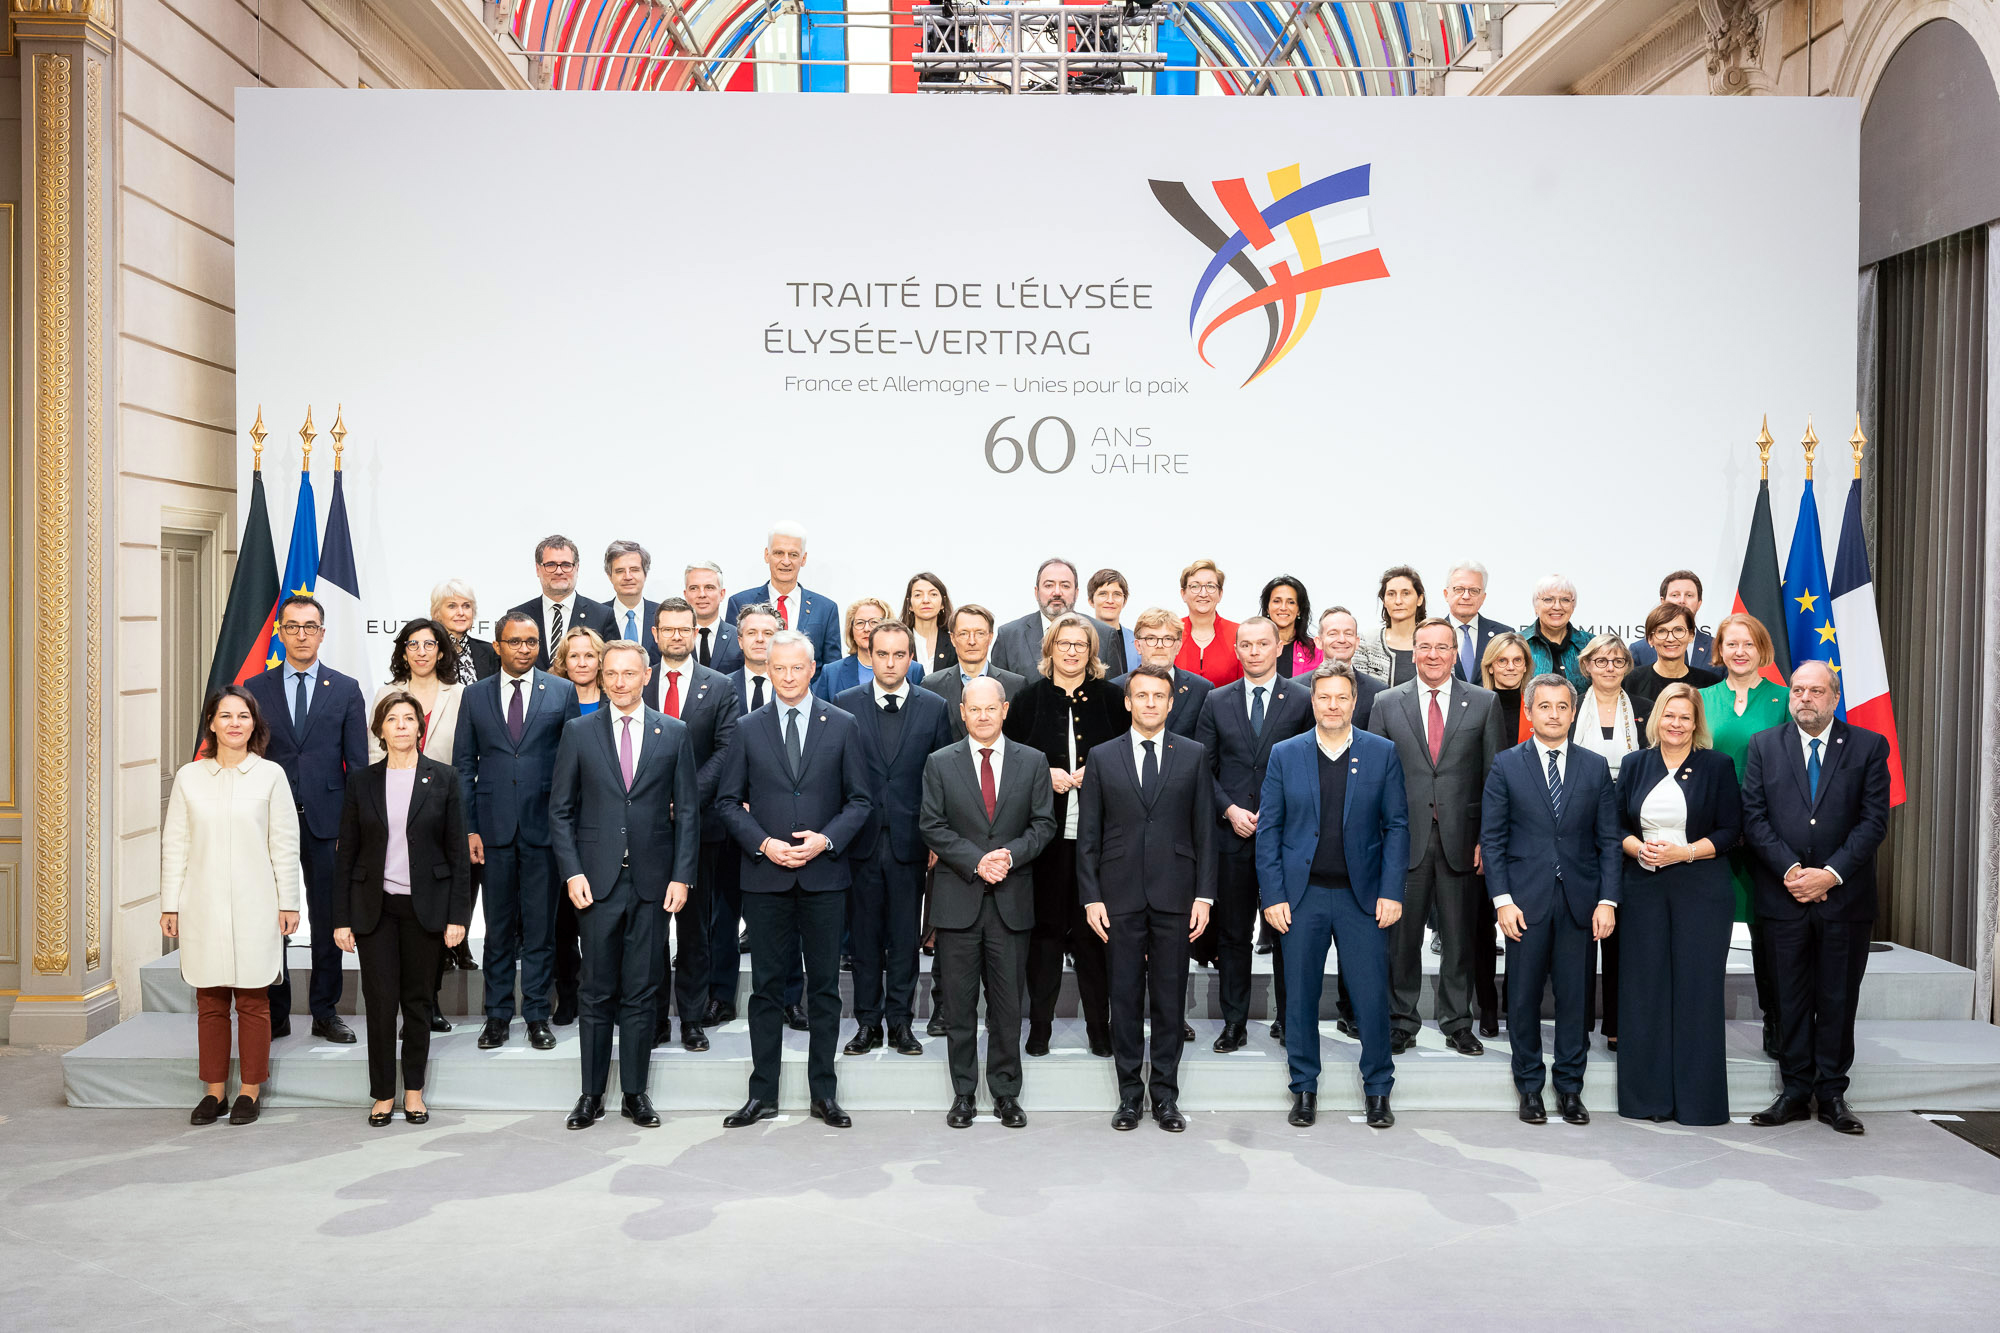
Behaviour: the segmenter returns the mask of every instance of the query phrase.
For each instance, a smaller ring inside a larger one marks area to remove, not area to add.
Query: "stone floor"
[[[1268,1113],[1197,1114],[1185,1135],[1111,1132],[1107,1114],[1043,1114],[1013,1133],[989,1120],[952,1132],[936,1114],[870,1113],[842,1133],[801,1117],[725,1134],[715,1114],[678,1115],[653,1132],[614,1119],[572,1134],[557,1114],[439,1113],[429,1126],[369,1129],[356,1111],[276,1110],[254,1127],[190,1129],[181,1112],[73,1110],[63,1105],[59,1053],[0,1046],[0,1312],[21,1330],[463,1327],[548,1330],[633,1312],[666,1329],[976,1330],[1446,1328],[1465,1318],[1480,1328],[1770,1328],[1782,1324],[1991,1329],[2000,1309],[2000,1161],[1912,1113],[1874,1114],[1859,1141],[1810,1123],[1775,1131],[1626,1124],[1605,1113],[1589,1128],[1529,1127],[1497,1113],[1410,1113],[1384,1133],[1336,1116],[1305,1132]]]

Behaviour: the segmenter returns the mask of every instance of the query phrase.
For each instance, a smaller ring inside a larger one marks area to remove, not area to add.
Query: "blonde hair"
[[[1517,650],[1521,653],[1524,665],[1520,687],[1524,687],[1533,674],[1533,655],[1526,639],[1517,632],[1507,631],[1495,635],[1489,640],[1481,656],[1480,667],[1481,685],[1490,691],[1500,688],[1495,681],[1494,666],[1500,654],[1510,649]]]
[[[1678,680],[1669,683],[1654,700],[1645,724],[1646,737],[1650,745],[1659,746],[1658,727],[1666,705],[1674,699],[1685,698],[1689,701],[1693,716],[1694,728],[1692,743],[1694,749],[1712,749],[1712,736],[1705,719],[1705,710],[1700,692],[1685,680]]]
[[[855,600],[848,605],[843,620],[843,639],[850,652],[858,652],[861,645],[857,644],[853,637],[853,624],[861,608],[871,605],[880,611],[880,620],[886,622],[892,619],[892,612],[887,602],[878,598],[864,597]]]
[[[1180,588],[1185,590],[1190,579],[1197,573],[1205,571],[1215,573],[1218,586],[1218,594],[1226,583],[1225,576],[1213,560],[1200,559],[1191,563],[1182,570],[1180,576]]]
[[[1710,665],[1726,671],[1721,655],[1722,644],[1728,629],[1736,625],[1742,625],[1751,636],[1758,655],[1758,667],[1760,671],[1773,665],[1775,658],[1774,645],[1768,630],[1758,618],[1747,613],[1737,612],[1721,618],[1713,628],[1710,658]]]
[[[1614,634],[1599,634],[1590,640],[1578,655],[1578,661],[1580,665],[1587,667],[1591,660],[1609,650],[1614,649],[1626,659],[1625,675],[1629,675],[1633,668],[1631,653],[1622,638]]]
[[[1099,638],[1094,624],[1091,619],[1073,612],[1067,612],[1055,620],[1046,633],[1041,646],[1040,671],[1044,677],[1053,680],[1053,662],[1057,636],[1066,629],[1073,627],[1082,628],[1087,638],[1089,658],[1085,673],[1085,679],[1102,679],[1107,671],[1102,661]]]
[[[566,631],[551,660],[551,672],[564,679],[569,679],[568,668],[569,649],[571,640],[579,638],[585,639],[598,657],[601,672],[605,641],[594,631],[585,626],[573,626]]]
[[[452,598],[460,598],[472,602],[475,616],[477,612],[477,599],[470,585],[460,578],[450,578],[437,583],[431,591],[430,604],[430,619],[442,620],[442,608],[445,601]]]
[[[1164,608],[1151,607],[1142,612],[1136,619],[1133,626],[1134,637],[1153,631],[1160,631],[1176,639],[1183,637],[1184,632],[1179,617]]]

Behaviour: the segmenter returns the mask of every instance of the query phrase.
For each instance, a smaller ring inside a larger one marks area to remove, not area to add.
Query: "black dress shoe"
[[[585,1094],[580,1097],[566,1120],[566,1127],[571,1130],[587,1129],[604,1115],[603,1099],[602,1095],[593,1095]]]
[[[355,1044],[357,1040],[356,1034],[341,1018],[335,1016],[330,1018],[314,1019],[311,1028],[311,1035],[335,1044]]]
[[[369,1114],[367,1120],[370,1127],[386,1127],[393,1121],[394,1109],[393,1103],[389,1110],[377,1112],[372,1110]]]
[[[926,1034],[931,1037],[946,1037],[948,1033],[948,1028],[941,1014],[935,1012],[929,1019],[926,1026]]]
[[[1295,1127],[1310,1127],[1316,1122],[1317,1108],[1317,1093],[1307,1092],[1294,1093],[1294,1101],[1288,1116],[1288,1122]]]
[[[435,997],[432,1002],[429,1023],[430,1032],[438,1034],[449,1033],[452,1029],[452,1025],[443,1012]]]
[[[1774,1127],[1807,1119],[1811,1114],[1810,1102],[1806,1099],[1780,1095],[1772,1105],[1764,1110],[1752,1114],[1749,1119],[1751,1124],[1758,1127]]]
[[[1025,1127],[1027,1123],[1027,1116],[1017,1099],[1011,1096],[999,1096],[995,1098],[994,1111],[1003,1127],[1014,1129]]]
[[[851,1127],[852,1119],[840,1106],[835,1099],[813,1099],[810,1104],[810,1113],[813,1118],[821,1120],[830,1127],[843,1129]]]
[[[245,1125],[255,1122],[260,1116],[260,1099],[239,1094],[235,1100],[228,1118],[228,1123],[232,1125]]]
[[[1336,1031],[1341,1035],[1356,1041],[1360,1040],[1358,1025],[1354,1020],[1347,1018],[1336,1019]]]
[[[189,1123],[194,1126],[204,1126],[214,1124],[222,1115],[226,1106],[223,1099],[213,1094],[206,1094],[191,1114]]]
[[[1114,1052],[1108,1032],[1090,1031],[1087,1035],[1088,1047],[1091,1055],[1100,1058],[1111,1058]]]
[[[954,1097],[953,1102],[947,1114],[947,1126],[956,1129],[968,1128],[973,1124],[977,1113],[976,1102],[973,1094],[959,1094]]]
[[[726,1129],[747,1127],[761,1121],[775,1118],[779,1111],[775,1104],[763,1102],[753,1097],[735,1112],[724,1117],[723,1124]]]
[[[1564,1122],[1573,1125],[1587,1125],[1590,1121],[1589,1113],[1582,1103],[1580,1092],[1559,1092],[1557,1098],[1559,1115]]]
[[[843,1048],[843,1053],[850,1056],[859,1056],[879,1047],[883,1044],[882,1030],[879,1026],[868,1024],[861,1024],[853,1037]]]
[[[494,1049],[505,1044],[509,1038],[510,1020],[488,1018],[477,1041],[478,1048],[484,1050]]]
[[[655,1049],[671,1044],[672,1038],[671,1022],[667,1022],[656,1028],[650,1045]]]
[[[853,960],[851,955],[843,954],[840,959],[840,970],[844,972],[852,973],[854,970]]]
[[[1241,1049],[1247,1044],[1247,1031],[1244,1023],[1225,1023],[1212,1048],[1215,1053],[1230,1053]]]
[[[1269,1035],[1273,1041],[1283,1045],[1285,1038],[1285,1026],[1282,1020],[1272,1021],[1269,1027]]]
[[[793,1031],[806,1032],[810,1030],[810,1024],[806,1009],[802,1004],[784,1005],[783,1012],[785,1024]]]
[[[1031,1026],[1024,1047],[1025,1054],[1032,1057],[1041,1057],[1049,1054],[1050,1029]]]
[[[1191,1024],[1184,1021],[1181,1027],[1181,1033],[1184,1043],[1193,1043],[1196,1039],[1196,1034]]]
[[[1162,1130],[1176,1133],[1183,1132],[1186,1128],[1186,1122],[1176,1103],[1172,1101],[1161,1103],[1155,1103],[1152,1109],[1152,1116]]]
[[[538,1050],[552,1050],[557,1045],[549,1021],[529,1021],[527,1025],[527,1035],[532,1048]]]
[[[1464,1056],[1482,1056],[1485,1052],[1484,1046],[1468,1027],[1446,1035],[1446,1044],[1452,1050]]]
[[[1270,955],[1273,951],[1273,945],[1268,942],[1263,942],[1255,945],[1255,953],[1259,955]]]
[[[1546,1123],[1547,1117],[1543,1100],[1540,1092],[1522,1092],[1520,1096],[1519,1109],[1519,1118],[1525,1123],[1538,1125]]]
[[[920,1056],[925,1052],[922,1044],[915,1036],[909,1024],[902,1024],[892,1029],[889,1034],[888,1043],[897,1053],[906,1056]]]
[[[281,1022],[273,1022],[271,1033],[273,1040],[287,1038],[291,1035],[291,1026],[288,1016]]]
[[[750,949],[750,942],[747,928],[739,933],[738,945],[739,955],[749,953]]]
[[[638,1127],[655,1128],[660,1126],[661,1120],[647,1093],[626,1093],[622,1099],[620,1115],[635,1122]]]
[[[479,964],[474,958],[469,947],[469,943],[463,941],[447,953],[458,970],[469,972],[475,972],[479,970]]]
[[[1828,1125],[1841,1133],[1851,1135],[1861,1135],[1865,1133],[1865,1126],[1853,1112],[1843,1098],[1835,1098],[1819,1101],[1817,1117],[1820,1122]]]
[[[683,1020],[681,1030],[681,1043],[684,1050],[691,1052],[704,1052],[710,1049],[710,1043],[702,1026]]]
[[[1478,1025],[1479,1034],[1482,1038],[1491,1039],[1497,1038],[1499,1034],[1499,1025],[1496,1018],[1481,1018]]]
[[[1407,1051],[1416,1042],[1416,1034],[1400,1029],[1394,1029],[1390,1037],[1390,1047],[1392,1055],[1400,1055]]]
[[[1395,1120],[1388,1095],[1374,1096],[1365,1097],[1365,1122],[1369,1128],[1382,1129],[1393,1127]]]
[[[412,1110],[406,1104],[403,1109],[403,1114],[406,1122],[415,1125],[427,1124],[430,1119],[430,1115],[427,1108],[423,1108]]]
[[[1121,1131],[1135,1130],[1141,1117],[1141,1105],[1136,1101],[1121,1101],[1111,1122],[1113,1129]]]
[[[1768,1057],[1776,1061],[1779,1057],[1779,1029],[1775,1016],[1766,1015],[1762,1022],[1762,1051]]]
[[[1615,1036],[1609,1036],[1605,1038],[1607,1052],[1615,1053],[1618,1049],[1618,1038]]]
[[[551,1020],[555,1026],[568,1026],[577,1022],[578,1012],[576,999],[559,997]]]
[[[737,1020],[737,1011],[734,1005],[711,1001],[703,1013],[701,1027],[712,1028]]]

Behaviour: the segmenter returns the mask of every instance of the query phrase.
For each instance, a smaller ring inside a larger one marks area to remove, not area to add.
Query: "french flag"
[[[1845,716],[1851,722],[1882,734],[1888,741],[1892,807],[1905,802],[1904,776],[1869,563],[1862,528],[1862,485],[1858,475],[1850,485],[1830,584],[1835,624],[1839,625],[1840,677]]]

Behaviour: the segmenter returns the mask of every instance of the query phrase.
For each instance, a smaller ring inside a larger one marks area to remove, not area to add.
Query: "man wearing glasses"
[[[1510,626],[1484,616],[1482,610],[1487,594],[1488,571],[1482,563],[1466,560],[1452,567],[1446,579],[1445,596],[1448,619],[1453,632],[1456,657],[1452,670],[1454,678],[1476,685],[1481,683],[1480,666],[1487,644],[1495,635],[1510,631]],[[1366,728],[1366,718],[1358,718],[1355,725]]]
[[[535,570],[542,589],[541,594],[511,609],[531,617],[537,628],[540,645],[533,666],[546,671],[552,653],[570,627],[580,625],[596,632],[605,642],[622,637],[610,607],[580,596],[575,590],[578,570],[578,548],[568,537],[557,534],[544,538],[536,547]]]
[[[967,604],[955,608],[950,627],[951,640],[957,656],[957,664],[929,674],[921,683],[924,688],[945,698],[954,740],[964,740],[966,733],[961,708],[964,689],[967,683],[984,674],[1001,684],[1006,700],[1014,698],[1027,683],[1021,675],[995,666],[989,658],[994,638],[994,619],[990,611],[978,604]]]
[[[1179,652],[1184,633],[1178,618],[1162,608],[1149,608],[1136,619],[1133,632],[1140,665],[1157,666],[1169,669],[1173,676],[1172,702],[1166,726],[1167,731],[1192,738],[1203,703],[1213,686],[1205,677],[1175,666],[1173,661]],[[1129,672],[1114,679],[1112,683],[1122,692],[1129,680]]]
[[[336,1044],[353,1044],[357,1037],[335,1012],[342,988],[340,951],[334,942],[331,918],[336,846],[347,773],[366,768],[368,732],[358,683],[318,661],[324,635],[324,610],[311,595],[293,594],[280,603],[275,620],[286,660],[246,683],[265,716],[271,734],[266,757],[285,769],[300,820],[300,859],[305,885],[313,967],[309,996],[313,1035]],[[291,989],[288,963],[269,996],[274,1038],[290,1035]]]

